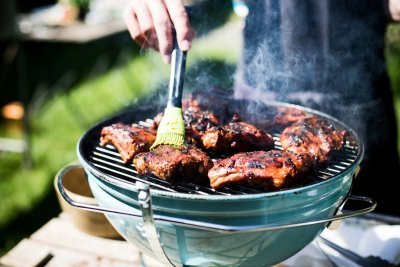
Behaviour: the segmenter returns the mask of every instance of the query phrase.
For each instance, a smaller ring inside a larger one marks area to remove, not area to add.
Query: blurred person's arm
[[[194,33],[189,21],[188,15],[182,2],[182,0],[132,0],[131,2],[125,11],[124,18],[128,29],[133,39],[143,47],[148,47],[159,51],[165,63],[170,63],[170,56],[173,44],[173,28],[175,28],[178,44],[181,50],[186,51],[190,49]]]
[[[390,21],[395,22],[400,22],[400,0],[385,0],[384,3],[386,5],[385,8],[386,10]]]
[[[400,22],[400,0],[389,0],[389,10],[391,18],[393,21]]]

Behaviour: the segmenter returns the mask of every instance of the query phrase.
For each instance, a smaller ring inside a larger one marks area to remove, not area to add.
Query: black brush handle
[[[169,95],[167,107],[175,107],[182,108],[182,95],[184,80],[185,71],[186,63],[186,55],[187,53],[181,50],[178,45],[175,30],[173,33],[173,41],[174,39],[173,50],[171,56],[171,68],[169,84]]]

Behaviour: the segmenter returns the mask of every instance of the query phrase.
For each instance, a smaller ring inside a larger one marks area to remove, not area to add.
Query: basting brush
[[[153,149],[160,145],[166,144],[178,147],[184,144],[185,129],[182,111],[182,95],[186,62],[186,53],[180,49],[175,38],[174,39],[174,48],[171,55],[171,68],[169,84],[169,93],[167,106],[162,119],[159,125],[155,142],[150,149]]]

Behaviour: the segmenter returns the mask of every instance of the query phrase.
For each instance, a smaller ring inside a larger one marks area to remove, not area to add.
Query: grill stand
[[[234,226],[209,223],[160,215],[153,215],[150,189],[149,185],[136,181],[135,186],[138,191],[138,200],[141,212],[137,210],[127,211],[104,207],[97,205],[80,202],[71,198],[66,191],[62,183],[64,178],[65,173],[74,168],[81,168],[81,165],[69,165],[60,171],[57,175],[57,189],[68,204],[78,208],[88,210],[94,212],[107,213],[137,217],[142,217],[144,233],[153,252],[162,263],[168,266],[174,266],[164,252],[162,245],[158,237],[156,227],[154,221],[160,221],[193,228],[227,234],[232,233],[246,233],[290,228],[316,224],[327,223],[360,215],[374,210],[376,206],[376,201],[368,197],[360,196],[355,196],[349,195],[339,209],[340,210],[348,200],[368,203],[368,207],[335,215],[327,218],[306,220],[295,223],[281,224],[254,225],[248,226]]]
[[[151,196],[150,189],[149,185],[137,181],[138,190],[139,188],[138,201],[142,213],[143,223],[143,229],[146,237],[151,249],[155,255],[157,259],[161,262],[166,266],[174,266],[169,259],[164,251],[161,243],[158,237],[157,230],[154,221],[153,216]]]

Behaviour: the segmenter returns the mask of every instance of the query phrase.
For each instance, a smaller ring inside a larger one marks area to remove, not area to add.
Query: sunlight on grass
[[[1,154],[0,189],[1,196],[8,196],[0,201],[0,227],[7,223],[21,212],[30,209],[44,193],[51,188],[52,178],[58,169],[69,162],[76,159],[75,147],[79,138],[89,125],[129,104],[133,98],[138,97],[144,93],[144,86],[148,81],[151,75],[151,65],[145,57],[139,57],[120,69],[116,69],[103,76],[85,83],[71,90],[71,92],[59,94],[49,101],[35,114],[30,114],[32,118],[32,155],[35,167],[31,170],[14,171],[20,168],[22,158],[12,154]]]
[[[398,130],[398,149],[400,152],[400,90],[400,25],[393,24],[388,27],[386,39],[386,44],[385,53],[388,71],[390,78],[393,93],[394,97],[394,102],[396,111]]]
[[[391,83],[393,90],[397,97],[400,97],[400,25],[393,24],[388,27],[386,38],[386,47],[385,52],[389,75],[391,79]]]

